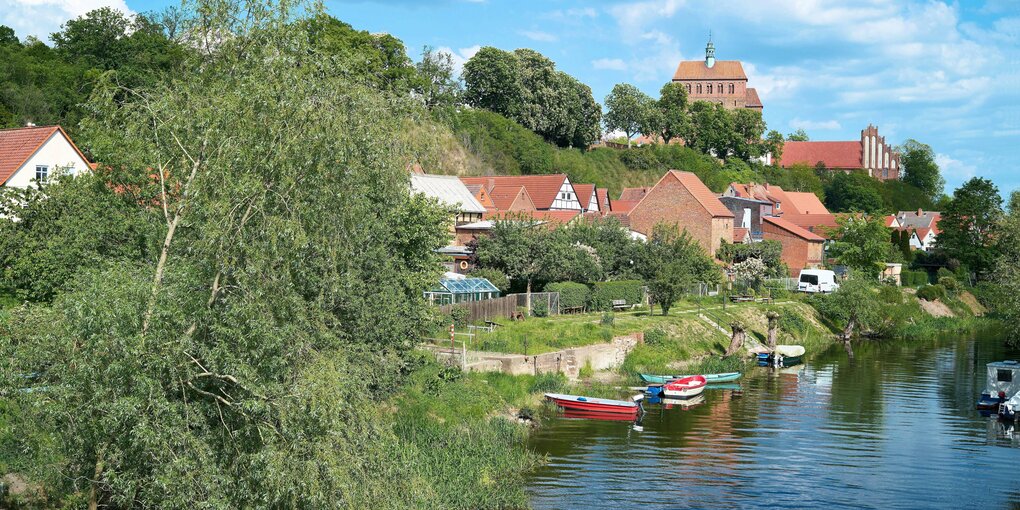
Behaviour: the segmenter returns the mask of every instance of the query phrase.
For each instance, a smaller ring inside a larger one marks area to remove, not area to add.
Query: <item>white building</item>
[[[93,167],[85,157],[60,126],[35,127],[28,127],[0,130],[0,186],[25,188],[50,179],[59,174],[76,175]]]

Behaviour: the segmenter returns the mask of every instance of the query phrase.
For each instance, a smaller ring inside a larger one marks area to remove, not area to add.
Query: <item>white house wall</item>
[[[59,131],[55,131],[51,136],[8,180],[4,185],[10,187],[18,187],[22,188],[34,186],[35,174],[37,165],[46,165],[48,169],[48,175],[53,177],[58,167],[69,167],[68,173],[76,175],[88,168],[88,164],[81,157],[78,153]]]
[[[568,179],[565,179],[557,195],[550,208],[552,210],[572,210],[583,211],[582,207],[579,201],[572,185]]]

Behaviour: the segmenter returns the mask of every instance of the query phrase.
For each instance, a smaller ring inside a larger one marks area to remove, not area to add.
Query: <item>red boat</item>
[[[545,397],[559,406],[567,410],[618,414],[635,415],[639,413],[640,409],[639,405],[635,402],[631,401],[613,400],[571,395],[546,393]]]
[[[694,375],[674,380],[665,384],[662,389],[663,396],[670,398],[678,398],[682,399],[691,398],[700,395],[704,390],[708,380],[704,376],[698,375]]]
[[[570,410],[564,410],[562,415],[564,418],[573,419],[598,420],[603,421],[635,421],[635,415],[631,414],[625,414],[614,412],[592,411]]]

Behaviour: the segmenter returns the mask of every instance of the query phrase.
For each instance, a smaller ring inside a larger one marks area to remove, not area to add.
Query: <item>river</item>
[[[531,475],[529,489],[535,509],[604,508],[641,509],[763,507],[894,508],[1020,508],[1020,439],[1013,438],[996,420],[981,417],[973,408],[986,380],[986,362],[1004,359],[1020,359],[1020,352],[1006,351],[999,338],[979,338],[908,343],[897,341],[857,345],[852,360],[840,346],[809,357],[804,365],[782,369],[755,368],[740,381],[740,389],[707,389],[702,403],[691,407],[647,404],[640,432],[629,423],[551,417],[531,436],[530,447],[548,456],[548,464]]]

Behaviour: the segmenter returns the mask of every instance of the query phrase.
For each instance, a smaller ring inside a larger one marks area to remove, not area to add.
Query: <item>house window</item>
[[[1012,382],[1013,378],[1013,374],[1012,370],[997,369],[997,382]]]
[[[42,183],[46,182],[48,175],[48,166],[44,165],[36,165],[35,176],[37,182]]]

